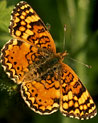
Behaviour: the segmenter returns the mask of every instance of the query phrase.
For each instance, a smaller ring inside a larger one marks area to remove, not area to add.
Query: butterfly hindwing
[[[30,108],[31,109],[37,113],[41,114],[46,115],[50,114],[58,110],[59,106],[60,92],[60,84],[58,80],[58,76],[53,70],[49,70],[51,71],[47,71],[49,72],[45,74],[38,78],[34,81],[26,82],[22,83],[21,88],[21,94],[23,98],[26,103]]]
[[[32,65],[34,69],[35,65],[40,64],[40,62],[44,62],[45,59],[48,58],[51,53],[47,52],[47,50],[41,50],[41,49],[29,44],[22,41],[15,39],[13,39],[11,40],[5,44],[1,51],[1,62],[4,69],[10,78],[16,82],[18,84],[19,84],[23,81],[25,73],[27,73],[29,71],[30,67],[30,65]]]

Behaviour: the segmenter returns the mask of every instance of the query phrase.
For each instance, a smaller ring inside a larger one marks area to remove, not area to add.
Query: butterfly
[[[13,39],[9,40],[3,47],[1,51],[1,60],[2,66],[7,75],[17,84],[20,84],[21,88],[20,89],[22,97],[29,108],[37,113],[44,115],[48,115],[52,113],[57,111],[59,109],[62,114],[68,117],[80,119],[82,120],[87,119],[94,117],[97,113],[96,106],[92,98],[76,74],[68,65],[63,63],[63,59],[67,54],[67,52],[60,53],[56,53],[56,49],[54,41],[52,37],[43,22],[37,14],[32,8],[30,5],[23,1],[21,1],[16,5],[11,14],[11,19],[9,29],[11,35],[12,35]]]

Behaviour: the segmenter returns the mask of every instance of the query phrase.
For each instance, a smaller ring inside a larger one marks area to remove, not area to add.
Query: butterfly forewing
[[[85,120],[83,119],[88,119],[94,117],[97,113],[96,106],[93,100],[87,90],[83,85],[80,80],[71,68],[67,65],[62,63],[62,70],[61,85],[61,89],[60,106],[60,111],[66,116],[74,118],[72,117],[74,117],[78,119]]]
[[[11,15],[11,22],[9,28],[10,32],[13,37],[18,39],[21,40],[25,41],[31,44],[31,45],[35,45],[41,48],[44,48],[49,49],[54,52],[56,52],[56,50],[54,42],[50,34],[44,24],[40,18],[36,13],[31,7],[30,5],[23,1],[16,5],[16,6],[13,10],[12,14]]]

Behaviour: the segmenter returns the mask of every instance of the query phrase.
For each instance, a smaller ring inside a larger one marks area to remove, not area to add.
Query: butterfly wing
[[[62,63],[62,68],[61,85],[61,89],[60,106],[60,110],[65,116],[72,117],[72,118],[75,117],[75,118],[83,120],[84,119],[88,119],[94,117],[97,113],[96,106],[92,98],[85,87],[83,85],[80,80],[71,68],[67,65]]]
[[[26,103],[30,108],[31,109],[37,113],[41,114],[46,115],[50,114],[58,110],[59,105],[60,91],[60,84],[58,80],[58,76],[57,73],[52,70],[50,70],[50,71],[42,76],[36,80],[34,81],[26,82],[22,83],[21,88],[21,94],[23,98]]]
[[[40,18],[36,13],[31,7],[30,5],[23,1],[19,3],[18,3],[15,8],[14,8],[12,13],[11,20],[10,24],[9,29],[10,32],[13,37],[18,39],[21,40],[25,41],[31,44],[31,45],[35,45],[42,48],[47,48],[48,50],[50,49],[54,52],[56,52],[56,50],[54,42],[50,34],[44,24]]]
[[[42,61],[43,63],[45,59],[49,57],[50,54],[46,50],[46,53],[44,49],[44,51],[39,48],[36,47],[29,44],[16,39],[13,39],[11,40],[5,44],[1,51],[1,62],[4,69],[10,78],[15,81],[15,82],[19,84],[20,83],[22,82],[25,74],[26,73],[29,71],[30,67],[30,65],[31,65],[35,66],[33,65],[40,64]]]

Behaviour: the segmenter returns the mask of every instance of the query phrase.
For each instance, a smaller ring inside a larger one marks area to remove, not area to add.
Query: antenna
[[[92,66],[84,63],[76,59],[75,59],[68,57],[67,58],[71,60],[79,63],[83,65],[88,68],[92,68]]]
[[[64,25],[64,34],[63,45],[63,51],[65,51],[65,47],[66,39],[65,40],[66,32],[66,25]]]

